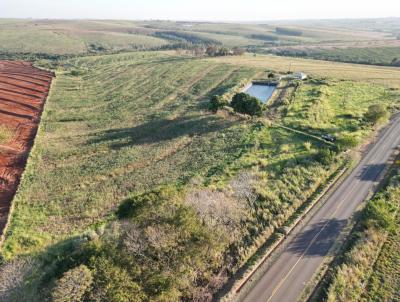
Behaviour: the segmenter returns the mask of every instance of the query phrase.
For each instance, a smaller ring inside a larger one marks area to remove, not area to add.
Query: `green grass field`
[[[313,74],[316,78],[302,83],[294,93],[276,105],[277,114],[272,122],[265,119],[248,119],[222,111],[214,115],[207,109],[209,96],[224,93],[251,79],[265,77],[269,69],[278,69],[286,64],[281,58],[257,57],[207,59],[176,55],[171,52],[133,52],[119,54],[71,58],[54,62],[39,61],[44,66],[57,66],[57,75],[44,111],[39,131],[14,203],[15,207],[2,251],[5,263],[0,270],[0,278],[3,282],[3,298],[9,301],[42,301],[51,298],[66,273],[73,274],[85,267],[84,272],[93,275],[93,284],[84,290],[88,301],[131,301],[132,293],[137,301],[167,301],[192,300],[215,293],[225,282],[228,274],[234,272],[250,258],[256,250],[308,200],[343,163],[345,158],[342,152],[310,135],[329,132],[339,137],[350,135],[360,137],[359,144],[374,128],[361,120],[369,105],[380,103],[396,108],[400,94],[384,85],[367,83],[371,79],[362,72],[354,81],[322,78],[337,75],[340,68],[346,66],[348,80],[361,68],[376,70],[380,68],[327,63],[318,67],[318,61],[300,60],[304,67],[319,71]],[[18,272],[20,282],[9,283],[7,277],[10,271]],[[395,69],[382,69],[394,82],[399,82]],[[302,130],[303,134],[279,126]]]
[[[205,61],[193,60],[154,53],[140,53],[136,54],[92,58],[69,61],[73,68],[82,71],[82,76],[70,76],[69,70],[61,70],[53,87],[33,153],[34,159],[28,167],[26,175],[27,180],[21,187],[21,193],[16,199],[17,208],[13,233],[14,240],[6,249],[29,253],[25,240],[31,241],[31,248],[36,248],[51,238],[81,230],[92,223],[103,219],[131,192],[145,191],[166,183],[186,183],[195,176],[207,174],[215,167],[232,161],[245,143],[248,126],[214,116],[204,111],[207,93],[218,87],[231,87],[238,80],[254,75],[254,70],[210,63]],[[49,228],[51,222],[58,222],[58,229]],[[36,177],[30,181],[30,173]]]
[[[373,85],[365,83],[357,83],[350,81],[336,81],[330,80],[320,81],[316,80],[310,85],[306,85],[300,88],[294,101],[287,109],[287,114],[284,120],[287,125],[304,129],[315,135],[320,136],[324,134],[328,134],[339,137],[342,136],[353,136],[356,140],[361,141],[370,133],[370,129],[363,127],[363,116],[367,111],[369,106],[376,104],[382,104],[388,107],[396,107],[398,103],[400,95],[396,92],[390,92],[381,85]]]

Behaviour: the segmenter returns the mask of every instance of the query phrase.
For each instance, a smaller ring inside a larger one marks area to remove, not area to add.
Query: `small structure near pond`
[[[300,80],[302,81],[308,79],[308,75],[302,72],[296,72],[296,73],[285,75],[281,77],[281,79],[296,80]]]

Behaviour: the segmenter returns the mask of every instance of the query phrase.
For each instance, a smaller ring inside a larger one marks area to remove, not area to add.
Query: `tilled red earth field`
[[[51,82],[54,74],[33,67],[31,63],[18,61],[0,61],[0,126],[7,127],[11,134],[10,140],[4,143],[0,144],[0,234],[3,238],[3,234],[8,218],[12,200],[20,181],[21,176],[25,167],[27,158],[37,132],[43,107],[48,94]]]

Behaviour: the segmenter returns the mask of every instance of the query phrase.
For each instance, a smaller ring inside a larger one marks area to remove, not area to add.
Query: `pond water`
[[[261,102],[266,103],[268,102],[276,88],[276,86],[274,85],[253,84],[244,92],[259,99]]]

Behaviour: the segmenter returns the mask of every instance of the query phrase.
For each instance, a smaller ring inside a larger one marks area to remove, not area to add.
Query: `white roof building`
[[[308,78],[307,74],[306,74],[302,72],[297,72],[293,74],[293,77],[300,80],[306,80]]]
[[[285,75],[279,78],[282,79],[291,79],[302,80],[306,80],[308,77],[308,75],[302,72],[296,72],[296,73]]]

